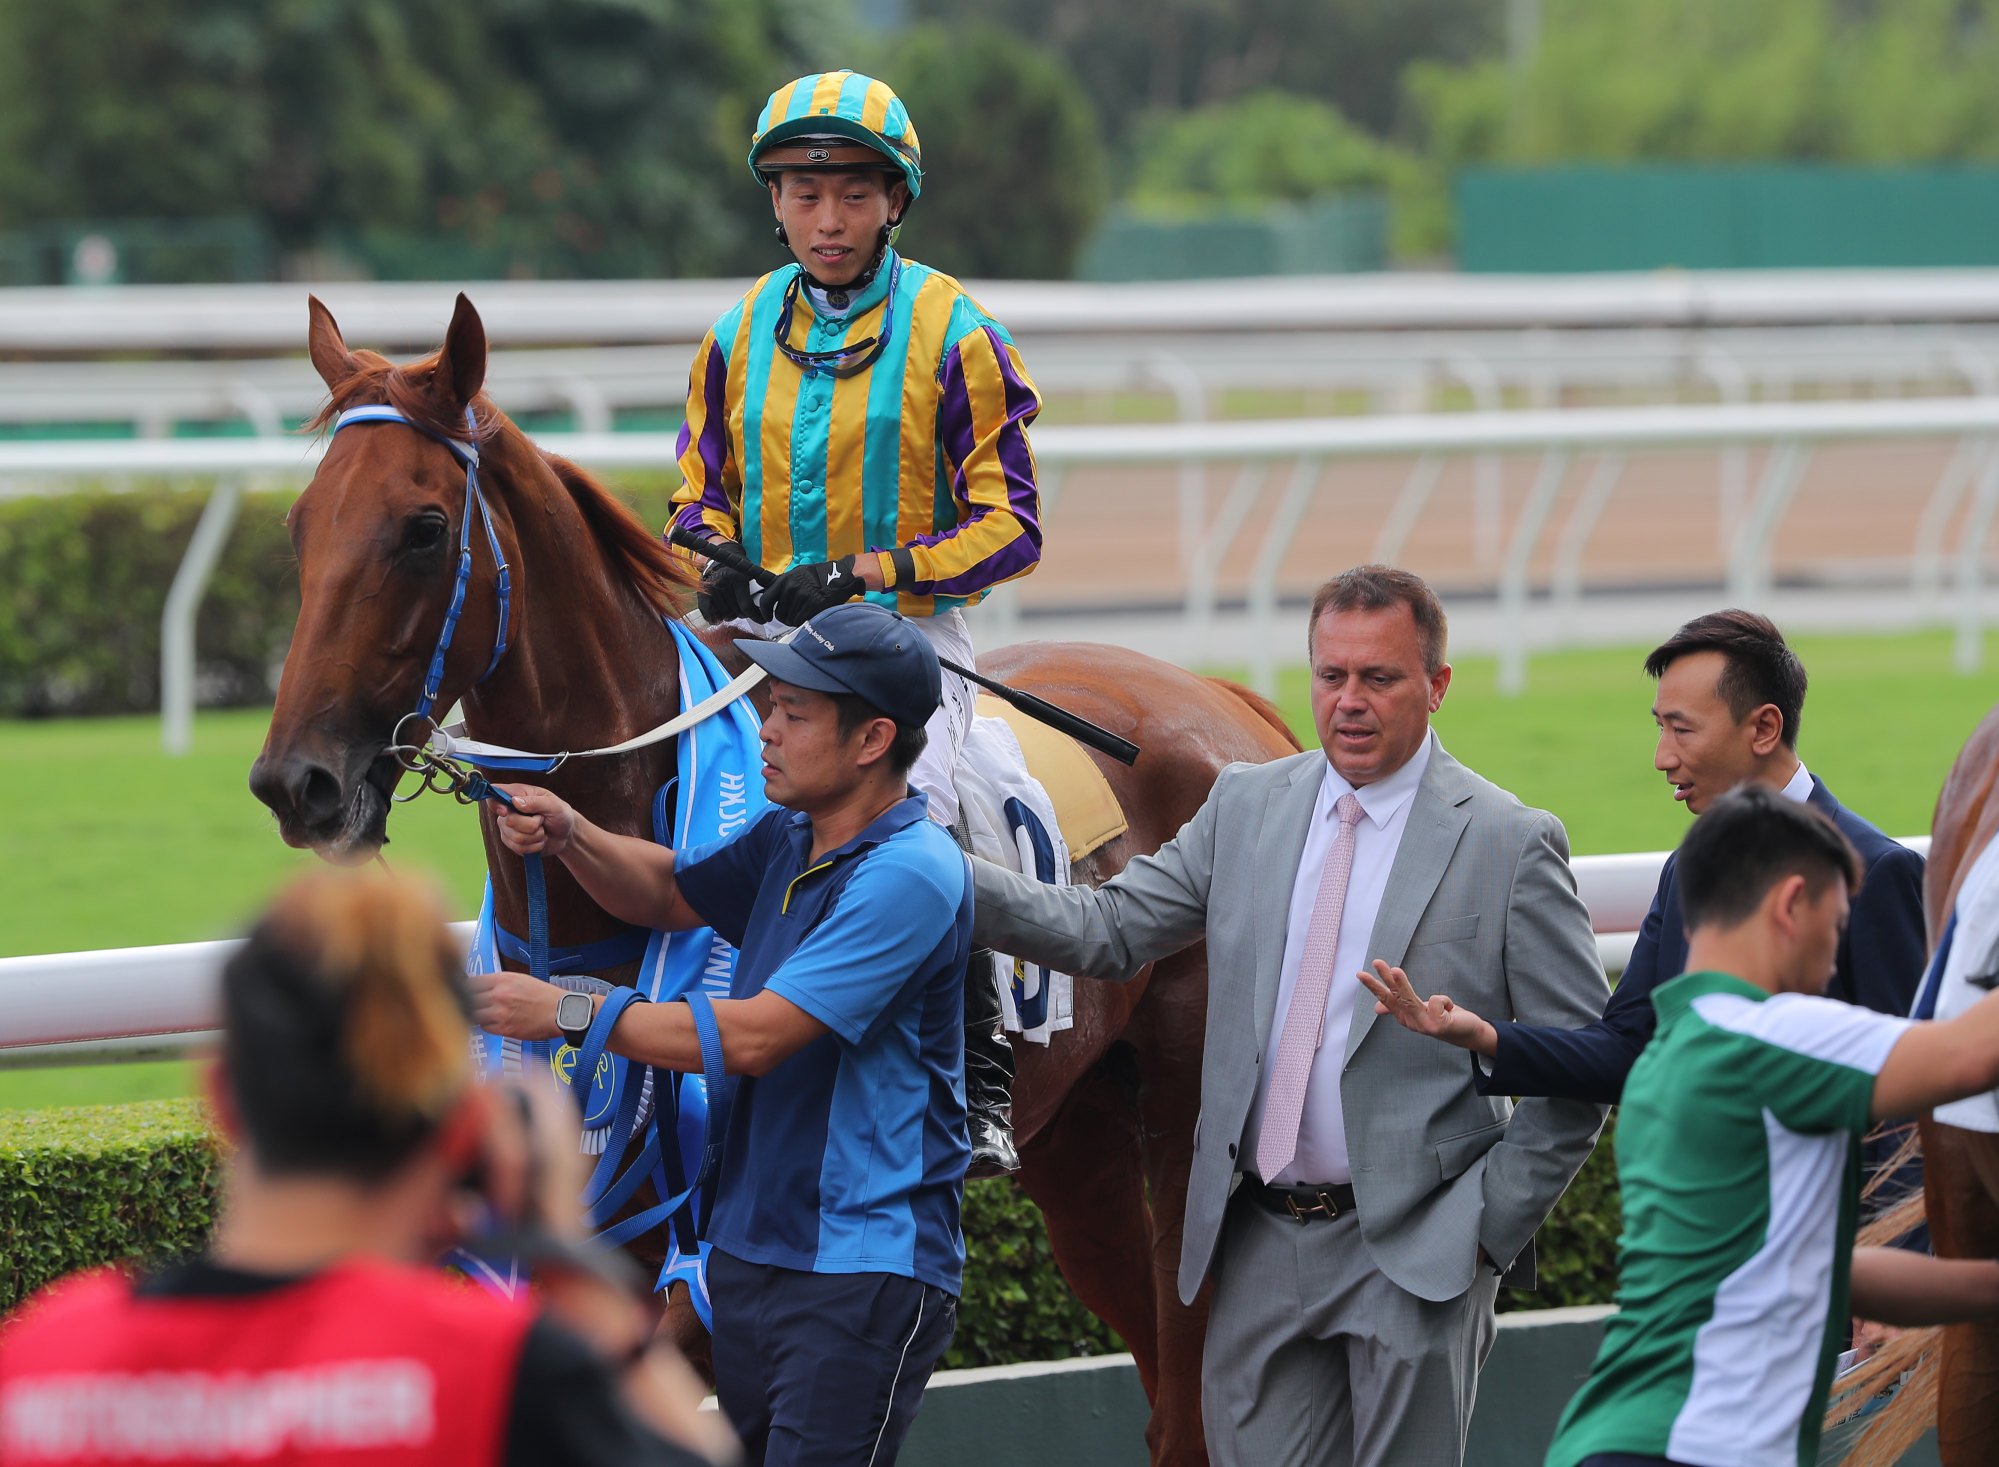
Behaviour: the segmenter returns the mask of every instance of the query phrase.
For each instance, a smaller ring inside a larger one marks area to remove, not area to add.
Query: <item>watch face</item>
[[[567,1034],[580,1034],[588,1029],[593,1016],[593,1006],[589,995],[576,992],[566,992],[559,998],[556,1015],[557,1027]]]

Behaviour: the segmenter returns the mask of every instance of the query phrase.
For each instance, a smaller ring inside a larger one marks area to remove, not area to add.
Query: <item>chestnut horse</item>
[[[329,312],[312,301],[308,347],[332,400],[320,423],[351,407],[387,402],[430,433],[463,439],[470,409],[496,546],[512,569],[510,628],[504,653],[492,564],[475,532],[475,572],[439,683],[437,711],[461,699],[474,738],[542,751],[607,746],[660,724],[676,711],[678,658],[662,616],[683,613],[690,572],[620,502],[573,465],[543,454],[481,395],[487,358],[483,325],[462,294],[441,350],[406,368],[347,348]],[[1198,1384],[1206,1305],[1180,1306],[1174,1284],[1199,1087],[1206,1000],[1205,957],[1197,946],[1123,986],[1078,982],[1072,1027],[1047,1047],[1021,1045],[1016,1105],[1022,1185],[1044,1210],[1056,1259],[1079,1297],[1127,1341],[1153,1407],[1147,1438],[1155,1463],[1204,1462]],[[300,569],[302,606],[252,789],[276,814],[283,839],[339,860],[363,860],[385,842],[389,796],[401,771],[388,749],[399,722],[416,707],[452,586],[455,543],[468,513],[464,468],[446,447],[412,426],[381,425],[338,434],[288,519]],[[1228,762],[1267,760],[1298,748],[1272,706],[1244,690],[1116,647],[1044,643],[987,657],[981,668],[1135,739],[1145,751],[1131,769],[1100,758],[1131,829],[1082,863],[1079,879],[1100,880],[1169,839],[1195,812]],[[606,828],[644,835],[652,793],[673,773],[672,744],[568,764],[544,782]],[[596,942],[620,930],[554,862],[547,871],[550,938],[563,945]],[[523,932],[527,909],[522,866],[500,848],[489,810],[480,812],[499,925]],[[635,964],[600,975],[630,982]]]
[[[1999,1459],[1999,1325],[1965,1324],[1905,1332],[1842,1384],[1832,1413],[1837,1417],[1900,1379],[1900,1394],[1870,1419],[1868,1429],[1845,1459],[1845,1467],[1891,1467],[1933,1422],[1942,1467],[1988,1467]],[[1925,1181],[1922,1194],[1863,1232],[1861,1243],[1886,1242],[1926,1220],[1938,1257],[1999,1259],[1999,1136],[1923,1119],[1918,1124]],[[1930,945],[1933,951],[1953,910],[1963,875],[1999,829],[1999,707],[1983,718],[1956,758],[1936,801],[1925,881],[1925,904]]]
[[[1924,1200],[1934,1248],[1941,1257],[1999,1259],[1999,1136],[1937,1123],[1925,1117],[1920,1126],[1924,1166]],[[1999,708],[1983,719],[1956,759],[1940,793],[1932,824],[1932,844],[1926,872],[1925,901],[1930,939],[1935,944],[1953,908],[1963,873],[1999,830],[1999,800],[1993,797],[1999,778]],[[1937,1425],[1939,1452],[1945,1467],[1987,1467],[1999,1459],[1999,1326],[1985,1324],[1944,1327],[1939,1362]]]

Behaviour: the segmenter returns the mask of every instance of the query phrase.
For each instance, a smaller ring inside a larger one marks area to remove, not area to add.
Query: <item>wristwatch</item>
[[[591,994],[574,991],[565,991],[559,997],[556,1009],[556,1024],[565,1042],[571,1047],[580,1051],[584,1046],[587,1034],[595,1015],[595,1005]]]

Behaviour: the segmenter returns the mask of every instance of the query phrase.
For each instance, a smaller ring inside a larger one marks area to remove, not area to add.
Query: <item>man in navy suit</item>
[[[1739,783],[1757,781],[1824,812],[1854,846],[1866,865],[1865,879],[1854,901],[1827,996],[1899,1016],[1908,1014],[1925,964],[1926,936],[1922,901],[1923,859],[1840,804],[1798,759],[1796,744],[1807,682],[1804,668],[1772,622],[1747,610],[1729,609],[1695,618],[1649,655],[1644,669],[1659,685],[1652,710],[1660,732],[1654,763],[1694,815]],[[1482,1093],[1616,1103],[1629,1069],[1655,1029],[1652,990],[1683,971],[1687,949],[1675,878],[1676,856],[1668,858],[1630,958],[1600,1020],[1576,1030],[1485,1020],[1440,995],[1422,1000],[1401,971],[1382,964],[1359,978],[1375,993],[1379,1010],[1407,1026],[1481,1055],[1476,1084]]]

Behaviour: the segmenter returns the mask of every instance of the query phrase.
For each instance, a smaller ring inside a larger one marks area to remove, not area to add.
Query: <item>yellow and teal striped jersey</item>
[[[878,554],[887,591],[873,598],[919,617],[974,604],[992,587],[1030,572],[1040,557],[1041,533],[1035,463],[1026,433],[1041,401],[1009,335],[949,276],[892,254],[843,317],[819,317],[808,291],[798,290],[787,345],[799,352],[819,352],[867,342],[889,318],[887,346],[869,368],[846,378],[802,368],[778,349],[775,335],[787,290],[800,271],[792,264],[761,278],[710,330],[694,360],[678,459],[684,482],[674,496],[673,525],[740,540],[751,557],[779,573],[796,564],[869,553]]]

